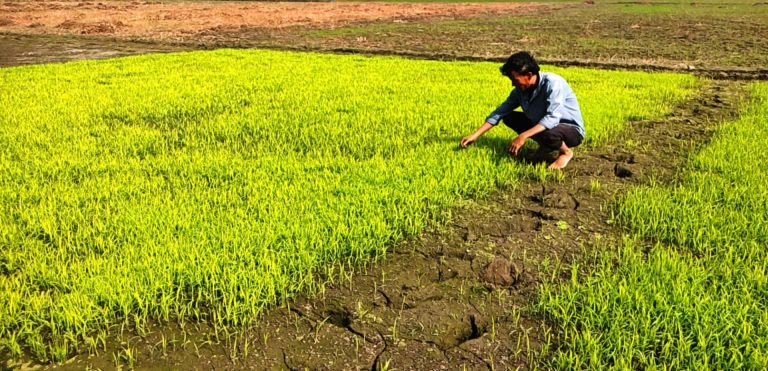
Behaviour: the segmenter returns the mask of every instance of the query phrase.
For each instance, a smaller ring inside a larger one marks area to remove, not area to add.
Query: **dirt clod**
[[[520,263],[511,262],[505,258],[497,257],[491,263],[486,266],[483,276],[483,280],[487,283],[499,287],[507,287],[516,284],[520,278],[523,272],[523,268]]]

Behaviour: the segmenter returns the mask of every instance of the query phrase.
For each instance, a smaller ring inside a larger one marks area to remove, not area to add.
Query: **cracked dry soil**
[[[653,181],[670,183],[687,157],[710,138],[715,123],[734,118],[744,86],[743,82],[711,82],[667,117],[635,123],[611,144],[594,148],[580,148],[560,181],[524,182],[514,189],[501,190],[486,199],[467,203],[455,209],[451,223],[399,244],[387,259],[353,276],[352,280],[329,285],[323,294],[315,298],[299,297],[286,306],[268,311],[233,344],[200,344],[193,339],[175,350],[161,353],[157,348],[160,331],[132,339],[139,368],[230,369],[313,369],[324,370],[389,368],[430,370],[447,369],[526,369],[538,365],[541,347],[552,339],[557,347],[556,326],[531,310],[539,285],[548,278],[547,264],[570,264],[599,242],[604,245],[620,238],[622,230],[611,222],[611,201],[631,188]],[[80,369],[85,366],[112,368],[116,364],[109,350],[98,356],[77,356],[61,368]],[[562,281],[569,277],[553,277]]]

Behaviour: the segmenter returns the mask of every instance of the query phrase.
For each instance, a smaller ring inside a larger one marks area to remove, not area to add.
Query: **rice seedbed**
[[[616,369],[765,369],[768,365],[768,297],[766,291],[768,280],[768,167],[761,156],[764,139],[768,133],[768,83],[756,83],[751,86],[751,99],[735,122],[721,124],[710,144],[690,159],[680,181],[671,186],[650,186],[634,190],[621,200],[616,210],[617,217],[632,233],[621,246],[596,253],[594,257],[595,270],[585,277],[579,277],[575,266],[571,281],[561,289],[551,285],[543,290],[539,308],[559,323],[562,347],[554,352],[551,366],[559,368]],[[644,241],[656,241],[649,248]]]
[[[463,197],[479,197],[499,187],[513,187],[520,179],[548,177],[546,169],[524,165],[505,155],[510,133],[499,127],[469,150],[457,151],[458,140],[476,127],[512,88],[494,63],[445,62],[281,52],[221,50],[0,69],[0,348],[0,352],[16,358],[27,352],[40,361],[59,361],[78,351],[101,350],[114,323],[142,332],[148,321],[198,321],[219,329],[249,324],[260,312],[301,292],[319,292],[324,283],[385,255],[394,243],[450,218],[450,206]],[[609,138],[633,120],[662,115],[691,94],[698,80],[684,75],[546,68],[565,76],[577,92],[588,124],[589,146]]]

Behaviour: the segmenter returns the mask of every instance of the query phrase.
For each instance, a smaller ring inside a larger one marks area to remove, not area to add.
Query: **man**
[[[519,150],[527,139],[532,139],[539,144],[538,154],[542,155],[557,151],[557,157],[548,167],[554,169],[564,169],[573,157],[573,148],[581,143],[585,134],[583,120],[575,94],[565,80],[560,76],[553,73],[542,72],[534,58],[527,52],[519,52],[510,56],[500,69],[501,73],[512,81],[514,88],[506,100],[487,117],[485,123],[472,134],[462,139],[460,145],[464,149],[496,125],[501,120],[519,135],[510,142],[508,150],[512,155],[517,156]],[[517,107],[522,107],[522,112],[515,112]]]

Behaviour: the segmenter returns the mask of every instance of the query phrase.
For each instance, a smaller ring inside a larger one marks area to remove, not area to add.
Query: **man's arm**
[[[466,148],[473,143],[488,131],[496,126],[486,121],[482,126],[477,129],[474,133],[470,135],[465,137],[461,140],[460,145],[462,148]]]
[[[540,122],[524,132],[519,134],[515,139],[511,141],[508,149],[511,154],[516,156],[520,148],[522,147],[526,140],[533,136],[546,130],[548,130]]]
[[[538,123],[546,129],[551,129],[558,126],[563,116],[562,110],[564,109],[566,98],[566,83],[564,79],[560,78],[559,80],[551,79],[546,91],[547,95],[546,99],[548,104],[545,115]]]
[[[492,112],[486,119],[485,123],[472,134],[463,138],[460,143],[461,148],[465,148],[473,143],[488,131],[498,124],[500,120],[520,106],[519,96],[515,88],[510,94],[507,99]]]
[[[495,126],[506,116],[512,112],[520,106],[520,96],[518,90],[514,89],[503,103],[502,103],[490,114],[486,118],[485,122],[493,126]]]

